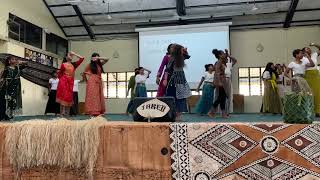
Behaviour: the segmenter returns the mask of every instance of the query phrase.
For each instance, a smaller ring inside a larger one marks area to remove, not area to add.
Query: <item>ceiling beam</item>
[[[185,0],[176,0],[176,11],[179,16],[185,16],[186,15],[186,11]]]
[[[290,26],[290,24],[292,20],[296,9],[299,2],[299,0],[291,0],[291,3],[288,11],[286,17],[283,27],[285,28],[289,28]]]
[[[71,4],[55,4],[51,5],[48,5],[48,7],[59,7],[72,6]]]
[[[67,37],[66,33],[61,25],[57,19],[49,6],[46,1],[47,0],[43,0],[43,2],[49,11],[55,21],[58,25],[61,30],[66,37]]]
[[[76,5],[71,6],[73,7],[80,20],[82,23],[82,24],[86,30],[91,39],[94,40],[95,38],[95,36],[93,32],[89,26],[86,22],[83,15],[80,10],[78,6]]]

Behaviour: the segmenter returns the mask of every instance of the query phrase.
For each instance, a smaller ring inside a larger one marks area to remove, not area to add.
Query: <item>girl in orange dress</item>
[[[93,53],[91,57],[91,61],[89,65],[88,64],[83,74],[83,80],[87,82],[86,90],[85,105],[85,110],[86,114],[93,116],[98,116],[104,114],[106,109],[105,110],[105,105],[103,89],[103,85],[101,75],[104,71],[102,66],[110,60],[107,58],[99,57],[101,56],[97,53]]]
[[[70,109],[73,104],[73,94],[74,78],[74,74],[77,67],[83,62],[84,58],[81,56],[73,52],[69,52],[61,65],[60,69],[58,72],[59,83],[58,84],[57,91],[56,102],[60,103],[60,112],[62,116],[69,116],[70,112]],[[72,59],[74,55],[75,56],[79,58],[76,62],[72,63]]]

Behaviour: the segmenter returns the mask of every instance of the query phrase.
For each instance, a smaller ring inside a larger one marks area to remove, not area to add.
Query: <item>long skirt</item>
[[[214,88],[213,83],[204,83],[202,92],[202,96],[201,97],[197,103],[197,104],[195,108],[195,112],[199,114],[203,115],[208,113],[213,104],[214,96]]]
[[[282,103],[278,92],[277,87],[272,88],[271,82],[267,81],[265,84],[264,90],[263,101],[263,111],[264,113],[268,113],[281,114],[282,112]]]
[[[49,96],[45,111],[45,114],[49,113],[58,114],[60,113],[60,104],[56,102],[56,95],[57,91],[55,90],[51,90],[49,94]]]
[[[177,94],[176,87],[174,83],[170,83],[167,88],[166,92],[166,96],[173,97],[174,97],[175,101],[176,109],[176,111],[181,113],[182,112],[188,112],[187,102],[186,98],[179,99],[177,98]]]
[[[100,115],[105,113],[105,103],[104,98],[102,81],[101,76],[95,75],[91,75],[89,81],[88,79],[86,89],[85,106],[85,110],[86,114],[94,116]]]
[[[312,91],[314,98],[314,109],[315,113],[320,114],[320,74],[318,70],[307,70],[304,77],[308,83],[308,84],[312,90]]]
[[[135,93],[136,97],[147,97],[147,90],[145,84],[137,84],[135,89]]]
[[[74,77],[65,75],[64,75],[59,79],[58,88],[57,86],[57,91],[56,102],[62,104],[60,105],[71,107],[73,103],[73,91],[74,81]]]
[[[6,114],[6,104],[5,95],[5,91],[2,89],[0,89],[0,120],[8,120],[9,118]]]
[[[282,84],[277,84],[278,92],[281,99],[283,99],[285,95],[285,86]]]
[[[226,90],[225,90],[227,97],[225,108],[227,114],[230,114],[233,110],[233,105],[232,101],[233,101],[232,87],[232,83],[231,78],[226,78],[226,84],[225,86]]]
[[[291,84],[292,92],[288,93],[286,93],[284,100],[284,115],[283,117],[286,123],[295,123],[299,124],[310,123],[314,120],[314,101],[311,88],[309,86],[307,82],[304,78],[300,77],[294,77],[292,80],[292,86]]]
[[[164,79],[162,78],[159,85],[157,92],[157,97],[161,97],[165,96],[166,88],[166,87],[163,83]]]
[[[72,116],[78,115],[78,106],[79,102],[78,97],[78,92],[73,92],[73,104],[70,110],[70,115],[74,115]]]

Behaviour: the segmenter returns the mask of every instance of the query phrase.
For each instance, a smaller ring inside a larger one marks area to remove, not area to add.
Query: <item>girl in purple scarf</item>
[[[170,58],[170,54],[172,50],[173,46],[173,44],[170,44],[167,49],[167,52],[165,56],[164,56],[161,64],[158,71],[157,76],[156,82],[159,86],[157,92],[157,97],[161,97],[165,95],[166,87],[163,83],[164,78],[163,77],[164,72],[163,74],[163,72],[165,68],[168,64]]]

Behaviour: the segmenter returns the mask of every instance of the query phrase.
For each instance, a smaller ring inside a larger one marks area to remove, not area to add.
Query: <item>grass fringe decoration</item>
[[[98,117],[90,120],[72,121],[64,119],[46,120],[37,120],[25,121],[9,124],[6,131],[5,146],[6,153],[16,173],[16,179],[20,179],[21,171],[38,167],[45,168],[55,167],[53,168],[79,170],[86,175],[88,179],[93,179],[93,169],[94,169],[97,157],[99,142],[99,129],[106,121],[103,117]]]

